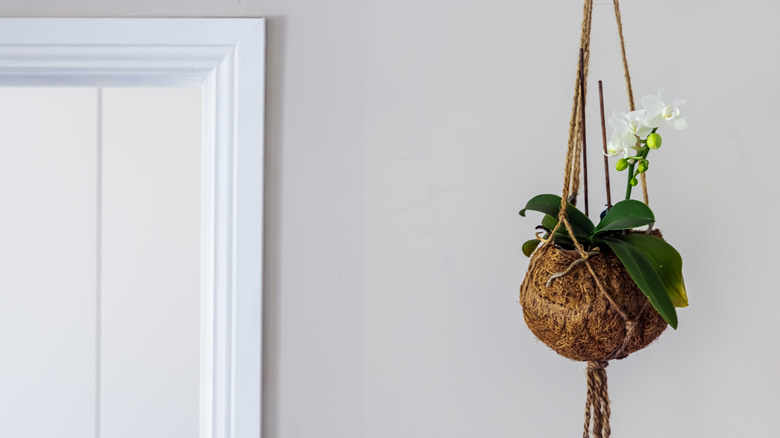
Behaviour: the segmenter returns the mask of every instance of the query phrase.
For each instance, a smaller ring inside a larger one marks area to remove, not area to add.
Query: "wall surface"
[[[576,435],[581,427],[585,385],[583,365],[563,360],[536,341],[523,324],[517,291],[527,264],[519,245],[532,234],[534,220],[517,217],[517,211],[534,193],[559,192],[581,17],[581,2],[425,0],[233,0],[5,0],[0,7],[3,16],[269,16],[267,175],[266,200],[265,438],[559,437]],[[769,1],[624,1],[623,16],[634,85],[639,96],[664,88],[693,102],[697,110],[689,131],[667,134],[663,148],[655,154],[650,175],[650,200],[666,236],[682,253],[691,307],[680,311],[680,328],[664,334],[655,345],[609,367],[614,435],[635,437],[772,437],[780,427],[780,364],[776,252],[780,239],[769,225],[780,211],[776,188],[775,127],[780,116],[780,27],[776,26],[780,3]],[[626,108],[611,2],[596,2],[591,77],[604,80],[607,110]],[[595,106],[590,102],[589,144],[599,145]]]

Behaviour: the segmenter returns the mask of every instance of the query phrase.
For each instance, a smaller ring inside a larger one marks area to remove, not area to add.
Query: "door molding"
[[[201,19],[175,18],[129,19],[0,18],[0,86],[201,86],[203,90],[202,228],[200,430],[200,438],[259,438],[261,429],[263,177],[265,19],[259,18]]]

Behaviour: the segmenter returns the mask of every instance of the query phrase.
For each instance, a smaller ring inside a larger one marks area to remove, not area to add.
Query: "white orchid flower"
[[[607,147],[607,155],[612,156],[622,154],[627,157],[632,148],[635,148],[638,140],[645,138],[651,133],[653,128],[646,125],[645,120],[645,111],[639,110],[625,114],[618,111],[615,111],[609,121],[610,126],[614,129],[612,135],[611,139]]]
[[[632,133],[625,131],[621,131],[617,129],[614,129],[610,140],[607,145],[607,155],[611,157],[622,155],[625,157],[629,156],[629,150],[636,145],[637,139]]]
[[[622,132],[628,132],[640,139],[646,138],[652,131],[654,127],[650,126],[646,123],[646,112],[643,110],[637,110],[625,114],[618,111],[615,111],[609,121],[610,125],[615,129]]]
[[[679,98],[670,99],[664,90],[660,89],[656,96],[650,95],[644,96],[641,101],[647,115],[646,119],[646,123],[654,128],[658,128],[664,120],[673,128],[677,130],[685,130],[688,126],[685,110],[686,100]]]

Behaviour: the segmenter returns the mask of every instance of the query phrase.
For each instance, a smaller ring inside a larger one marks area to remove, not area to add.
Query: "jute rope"
[[[590,361],[587,367],[587,391],[585,421],[583,434],[583,438],[590,438],[589,432],[591,421],[593,425],[593,436],[600,438],[611,436],[611,429],[609,424],[609,420],[611,412],[609,404],[606,368],[608,365],[608,361]]]
[[[635,111],[635,105],[629,70],[626,53],[625,43],[622,28],[622,19],[618,0],[613,0],[614,7],[621,50],[622,59],[629,103],[630,110]]]
[[[586,258],[587,253],[575,237],[572,227],[567,218],[566,209],[571,194],[576,194],[579,189],[580,160],[582,140],[581,135],[581,127],[584,122],[581,118],[580,104],[586,100],[580,94],[580,89],[586,94],[586,88],[590,50],[589,52],[591,30],[593,2],[592,0],[585,0],[583,11],[583,17],[580,44],[583,55],[579,58],[582,65],[578,64],[572,108],[569,126],[567,150],[565,165],[564,187],[562,195],[561,206],[558,217],[559,221],[551,232],[550,237],[545,243],[546,244],[552,240],[551,236],[562,226],[565,227],[573,241],[575,246],[581,257]],[[579,76],[582,71],[582,77]]]
[[[619,3],[619,0],[613,0],[615,14],[620,44],[623,65],[630,111],[635,111],[635,103],[627,59],[622,27],[622,21]],[[646,173],[644,172],[640,174],[640,178],[642,186],[643,197],[645,204],[649,205],[649,201],[646,178]]]
[[[582,28],[580,46],[583,54],[580,58],[569,126],[567,150],[564,173],[564,184],[558,222],[542,245],[551,244],[553,235],[564,226],[593,278],[601,294],[605,296],[623,318],[626,328],[626,335],[620,348],[611,355],[609,359],[622,358],[626,348],[646,307],[634,319],[630,319],[626,312],[618,307],[612,297],[607,293],[588,260],[589,254],[578,241],[568,220],[566,208],[571,196],[578,194],[580,181],[580,165],[584,139],[584,118],[582,108],[585,104],[587,78],[588,72],[590,39],[592,23],[593,0],[584,0]],[[585,421],[583,431],[583,438],[609,438],[611,434],[609,422],[611,412],[609,403],[606,368],[609,361],[589,361],[587,367],[587,388]],[[613,0],[621,49],[627,92],[631,111],[635,110],[633,92],[626,54],[619,4],[619,0]],[[641,173],[644,201],[648,203],[645,174]]]

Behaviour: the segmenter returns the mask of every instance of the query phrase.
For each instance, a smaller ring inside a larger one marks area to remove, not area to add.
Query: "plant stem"
[[[629,165],[628,170],[627,187],[626,191],[625,200],[627,200],[631,198],[631,194],[633,186],[631,184],[631,180],[633,177],[635,165],[636,162],[632,161]]]
[[[634,174],[635,165],[642,160],[646,158],[650,150],[649,146],[644,146],[641,151],[637,156],[638,159],[632,161],[629,165],[628,170],[628,174],[626,195],[625,199],[627,200],[630,199],[633,186],[631,184],[631,180],[637,177],[638,173]]]

